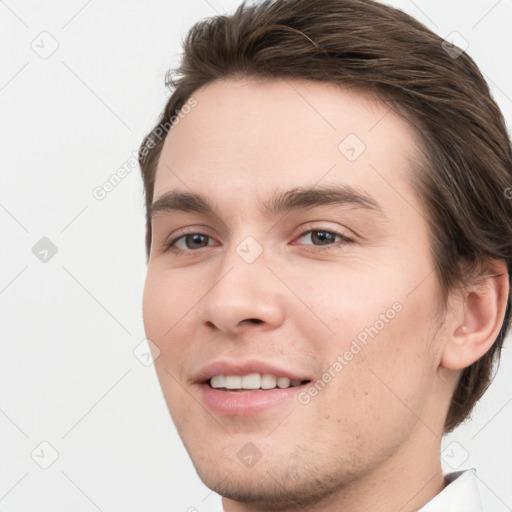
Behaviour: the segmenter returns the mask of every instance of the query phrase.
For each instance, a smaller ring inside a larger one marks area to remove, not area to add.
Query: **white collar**
[[[482,512],[482,507],[476,479],[476,473],[474,468],[467,470],[450,473],[445,475],[445,481],[449,482],[445,488],[422,508],[417,512]]]

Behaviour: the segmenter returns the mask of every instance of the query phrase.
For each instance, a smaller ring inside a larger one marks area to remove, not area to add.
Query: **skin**
[[[225,512],[280,510],[336,511],[416,511],[444,488],[439,453],[444,421],[460,370],[484,354],[498,333],[508,289],[505,276],[490,278],[450,298],[448,310],[440,314],[441,290],[432,259],[425,211],[408,180],[413,160],[421,160],[420,140],[413,127],[374,98],[328,84],[299,81],[241,79],[215,82],[193,93],[198,104],[168,134],[157,169],[154,200],[172,190],[203,193],[218,208],[217,216],[185,212],[159,213],[152,220],[153,238],[144,294],[143,314],[147,337],[161,350],[154,364],[173,420],[202,481],[223,496]],[[255,358],[319,379],[365,328],[371,326],[397,302],[402,309],[305,405],[294,399],[250,417],[225,416],[207,410],[193,376],[207,363],[220,359]],[[351,205],[325,206],[273,216],[262,211],[262,204],[278,191],[337,184],[350,185],[377,200],[381,214]],[[355,161],[349,161],[337,147],[348,134],[356,134],[367,148]],[[248,235],[256,239],[264,252],[250,265],[235,250]],[[199,245],[180,237],[178,254],[164,250],[167,242],[184,235],[183,229],[207,235]],[[246,467],[236,455],[245,444],[252,443],[262,456],[254,466]],[[325,246],[318,242],[318,231],[335,231],[353,240],[349,243],[337,237]]]

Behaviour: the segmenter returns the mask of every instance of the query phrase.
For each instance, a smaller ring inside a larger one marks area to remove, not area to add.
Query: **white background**
[[[193,511],[215,511],[221,500],[199,481],[171,422],[152,366],[146,367],[132,353],[144,338],[141,304],[145,271],[143,194],[137,167],[100,202],[91,194],[134,154],[141,140],[154,124],[169,94],[163,85],[166,70],[177,65],[183,36],[197,19],[232,10],[239,2],[234,0],[155,0],[143,2],[83,1],[47,2],[7,0],[0,3],[0,227],[2,235],[0,274],[0,439],[0,511],[38,511]],[[476,466],[486,511],[499,512],[512,509],[512,435],[512,356],[509,342],[496,381],[483,399],[470,422],[445,439],[445,471]],[[510,125],[512,118],[512,0],[443,1],[439,0],[397,0],[390,3],[409,12],[444,37],[456,30],[469,43],[468,52],[482,68]],[[31,251],[43,236],[49,238],[59,251],[44,264]],[[60,455],[47,470],[37,465],[50,463],[53,449]],[[49,58],[40,58],[39,53],[58,47]]]

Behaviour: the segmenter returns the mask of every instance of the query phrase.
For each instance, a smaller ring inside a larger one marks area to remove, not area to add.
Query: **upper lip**
[[[206,383],[211,377],[219,375],[230,376],[241,376],[254,373],[265,374],[270,374],[279,377],[286,377],[292,380],[312,380],[311,376],[301,372],[295,371],[274,365],[264,361],[252,360],[239,360],[235,361],[223,360],[218,360],[207,364],[201,368],[194,377],[194,381],[200,383]]]

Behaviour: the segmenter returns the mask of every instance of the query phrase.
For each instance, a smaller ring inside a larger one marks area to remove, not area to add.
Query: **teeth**
[[[261,379],[260,375],[256,373],[257,374],[250,374],[242,377],[241,380],[241,388],[246,389],[257,389],[260,387]]]
[[[286,388],[290,387],[291,382],[290,379],[289,379],[285,377],[279,377],[277,380],[277,386],[280,388]]]
[[[225,379],[225,388],[230,389],[241,389],[242,385],[242,377],[238,376],[226,376]]]
[[[225,387],[226,379],[226,377],[221,375],[210,378],[212,379],[211,380],[211,386],[215,388],[220,388]]]
[[[263,374],[261,378],[261,388],[264,389],[272,389],[276,387],[277,383],[277,379],[275,376],[268,374]]]
[[[213,376],[210,380],[211,387],[216,389],[223,388],[232,390],[237,389],[245,389],[249,390],[262,389],[273,389],[277,387],[281,389],[300,385],[303,381],[299,380],[291,380],[286,377],[279,377],[269,374],[263,374],[254,373],[241,376],[227,376],[221,375]]]

